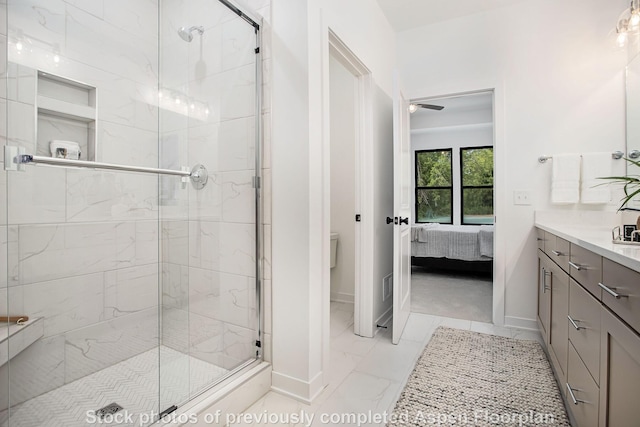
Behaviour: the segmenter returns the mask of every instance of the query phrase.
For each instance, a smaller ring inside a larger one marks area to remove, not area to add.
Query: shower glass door
[[[179,0],[163,0],[160,5],[160,72],[159,76],[160,134],[160,167],[173,169],[186,165],[204,164],[209,171],[209,181],[202,190],[167,177],[160,178],[160,202],[161,264],[162,272],[160,378],[161,386],[160,407],[168,408],[190,399],[256,357],[257,324],[256,287],[257,245],[256,190],[254,186],[258,155],[256,117],[257,111],[257,29],[220,1],[208,1],[205,14],[199,2],[186,2]]]
[[[68,0],[10,0],[0,3],[0,41],[7,49],[0,54],[0,130],[6,145],[0,177],[1,199],[0,218],[1,257],[0,296],[0,321],[0,426],[83,426],[92,424],[149,426],[162,413],[186,402],[257,359],[259,255],[258,189],[253,186],[259,170],[259,80],[256,28],[219,0],[188,2],[181,0],[83,1]],[[201,163],[209,173],[206,186],[163,172],[189,170]],[[23,155],[34,155],[30,164],[15,163]],[[147,173],[127,171],[127,167],[148,167]],[[105,169],[97,163],[108,163],[116,168]]]

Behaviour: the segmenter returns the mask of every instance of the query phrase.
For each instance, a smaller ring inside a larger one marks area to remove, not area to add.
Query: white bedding
[[[493,232],[494,228],[492,225],[468,226],[437,224],[426,224],[424,225],[413,225],[412,230],[412,256],[456,259],[467,261],[484,261],[493,259]]]

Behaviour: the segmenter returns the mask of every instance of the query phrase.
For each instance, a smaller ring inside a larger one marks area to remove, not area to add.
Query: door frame
[[[328,34],[329,54],[339,61],[348,71],[352,73],[357,81],[358,90],[355,101],[357,107],[355,149],[355,203],[356,213],[361,215],[361,223],[356,223],[354,217],[355,237],[355,276],[354,299],[354,331],[355,335],[373,336],[371,322],[364,319],[371,319],[373,315],[372,298],[372,289],[363,285],[363,283],[371,283],[373,275],[373,217],[374,213],[373,204],[373,141],[371,129],[372,103],[371,96],[372,76],[369,70],[338,36],[329,27]],[[330,194],[327,201],[325,196],[325,208],[328,212],[328,218],[325,214],[325,223],[330,220]],[[330,161],[325,163],[325,174],[330,178]],[[326,135],[325,144],[330,145],[330,131]],[[327,114],[330,113],[327,102]],[[327,120],[325,124],[329,125],[331,121]]]
[[[492,305],[492,323],[499,326],[505,326],[505,301],[506,295],[505,291],[506,273],[506,246],[504,222],[507,203],[506,188],[506,147],[504,137],[504,92],[503,85],[499,83],[489,84],[484,88],[475,88],[442,94],[412,97],[410,101],[425,101],[433,99],[477,94],[481,93],[492,93],[493,123],[494,173],[494,243]]]

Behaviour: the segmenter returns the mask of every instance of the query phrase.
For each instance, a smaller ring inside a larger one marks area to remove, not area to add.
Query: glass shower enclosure
[[[23,426],[148,425],[260,359],[260,301],[261,259],[260,192],[260,24],[227,0],[6,0],[0,3],[0,61],[3,79],[0,88],[0,131],[5,143],[1,172],[0,249],[0,426]]]

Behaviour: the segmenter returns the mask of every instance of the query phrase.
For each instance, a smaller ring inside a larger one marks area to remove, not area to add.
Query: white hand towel
[[[612,175],[612,157],[610,152],[599,152],[597,153],[587,153],[582,155],[582,169],[581,192],[581,203],[588,204],[598,204],[609,203],[611,200],[611,192],[609,184],[598,178],[607,177]]]
[[[551,201],[555,204],[565,204],[578,203],[579,199],[580,179],[580,170],[581,158],[579,154],[554,154],[553,158],[551,194]]]

